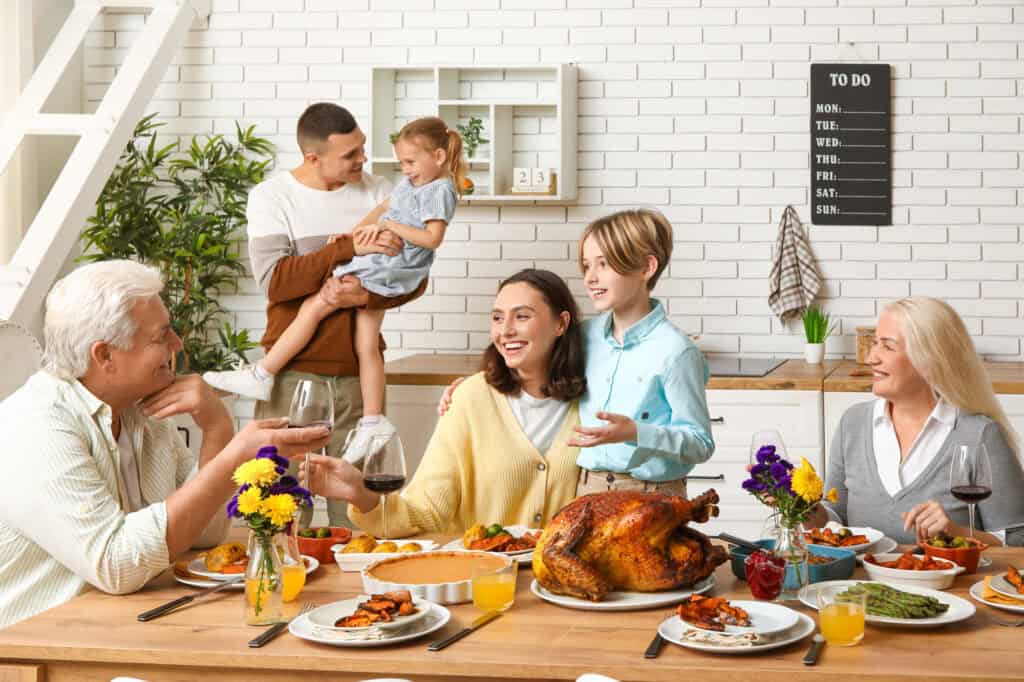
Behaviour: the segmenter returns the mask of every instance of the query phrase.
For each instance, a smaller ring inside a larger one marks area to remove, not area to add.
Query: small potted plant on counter
[[[824,358],[825,342],[834,330],[835,324],[829,314],[814,306],[807,308],[802,315],[802,320],[805,332],[806,342],[804,352],[806,362],[810,364],[821,364]]]

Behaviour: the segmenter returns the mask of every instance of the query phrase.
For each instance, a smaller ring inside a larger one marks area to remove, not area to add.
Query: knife
[[[438,651],[466,636],[480,627],[502,615],[502,611],[490,611],[474,620],[471,625],[442,640],[433,643],[428,647],[428,651]]]
[[[137,620],[141,622],[145,622],[156,618],[191,602],[205,601],[212,595],[231,586],[239,584],[242,579],[242,575],[240,577],[224,582],[203,592],[186,596],[173,600],[155,608],[144,612],[137,616]]]
[[[813,638],[812,643],[807,653],[803,659],[803,663],[806,665],[815,665],[822,649],[825,643],[824,637],[820,634],[816,634]]]
[[[750,541],[736,537],[724,532],[714,536],[728,543],[742,547],[755,552],[766,550],[768,549]]]
[[[665,641],[660,635],[661,634],[657,632],[644,653],[644,657],[648,659],[656,658],[659,654]]]

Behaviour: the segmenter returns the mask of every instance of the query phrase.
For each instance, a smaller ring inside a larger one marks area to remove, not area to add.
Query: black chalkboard
[[[890,68],[888,64],[844,64],[811,64],[811,223],[825,225],[891,225],[892,219]]]

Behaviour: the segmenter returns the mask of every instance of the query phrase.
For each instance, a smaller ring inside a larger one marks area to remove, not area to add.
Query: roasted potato
[[[398,547],[398,552],[403,553],[412,553],[422,551],[422,547],[418,543],[412,542],[407,542]]]
[[[467,529],[462,538],[462,543],[465,548],[469,548],[475,542],[483,539],[487,537],[487,526],[481,524],[477,524]]]
[[[342,551],[342,553],[371,553],[377,545],[376,539],[370,535],[362,535],[364,536],[355,537],[350,540]]]
[[[379,543],[372,551],[372,553],[393,553],[398,551],[398,547],[397,543],[390,541]]]
[[[222,571],[224,567],[240,560],[246,556],[246,549],[245,545],[239,542],[230,542],[218,546],[208,552],[204,559],[206,570],[214,572],[218,572]]]

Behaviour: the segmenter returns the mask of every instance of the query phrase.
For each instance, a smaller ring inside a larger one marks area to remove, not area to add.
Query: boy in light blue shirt
[[[672,226],[662,214],[646,210],[626,210],[599,219],[588,225],[580,241],[580,262],[588,294],[601,315],[584,323],[587,391],[580,403],[581,424],[568,444],[581,446],[578,494],[615,489],[639,489],[685,495],[685,476],[697,464],[708,460],[714,451],[705,388],[709,373],[703,355],[690,339],[666,318],[664,306],[649,295],[670,260],[672,245]]]

